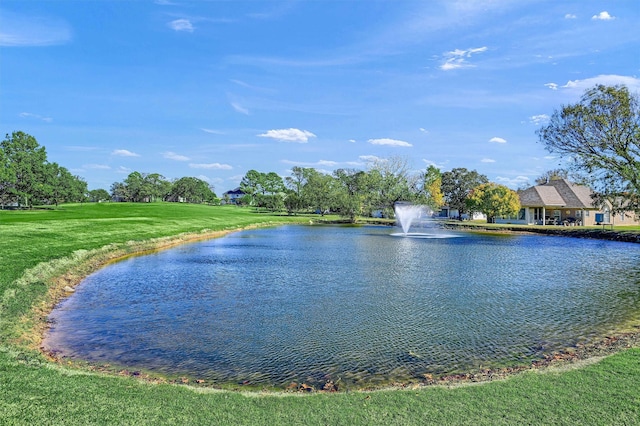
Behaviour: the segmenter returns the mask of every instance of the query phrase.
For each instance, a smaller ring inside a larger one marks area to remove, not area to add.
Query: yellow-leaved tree
[[[490,182],[478,186],[473,189],[468,196],[465,202],[467,207],[470,212],[480,212],[486,214],[488,223],[494,223],[497,217],[510,216],[516,215],[520,209],[520,202],[518,194],[514,191],[505,186]]]

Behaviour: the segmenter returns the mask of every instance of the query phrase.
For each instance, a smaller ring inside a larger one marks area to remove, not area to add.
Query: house
[[[461,216],[458,209],[454,209],[449,206],[442,206],[440,210],[434,213],[434,217],[437,218],[456,219],[460,218],[463,220],[486,220],[487,218],[485,214],[480,212],[473,212],[463,213]]]
[[[565,179],[553,179],[544,184],[534,186],[518,192],[521,208],[517,217],[505,218],[497,218],[495,223],[500,223],[540,225],[575,225],[590,226],[605,223],[614,223],[620,226],[620,217],[627,218],[627,224],[638,223],[638,217],[634,215],[624,214],[613,216],[610,212],[610,206],[594,207],[592,196],[593,191],[587,186],[572,183]]]
[[[241,199],[246,195],[238,186],[237,188],[227,191],[223,193],[223,201],[224,199],[227,204],[238,204]]]

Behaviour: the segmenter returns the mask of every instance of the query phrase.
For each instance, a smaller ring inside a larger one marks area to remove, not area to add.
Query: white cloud
[[[179,19],[172,21],[167,24],[170,28],[176,31],[180,31],[193,32],[194,28],[190,20],[186,19]]]
[[[289,142],[307,143],[310,137],[316,137],[316,135],[306,130],[302,130],[294,128],[287,129],[278,129],[270,130],[265,133],[256,135],[258,136],[275,139],[280,141]]]
[[[370,139],[369,138],[368,143],[375,145],[385,145],[389,146],[406,147],[412,147],[413,145],[409,143],[404,141],[387,138],[379,138],[377,139]]]
[[[18,115],[22,118],[31,118],[40,120],[49,123],[53,121],[53,119],[49,117],[45,117],[40,115],[26,112],[23,112]]]
[[[349,139],[348,141],[351,143],[356,143],[356,140],[354,139]]]
[[[56,18],[40,16],[30,16],[13,13],[3,9],[0,15],[0,46],[24,47],[29,46],[48,46],[64,44],[72,40],[72,36],[71,29],[67,23]]]
[[[114,150],[111,154],[116,156],[129,157],[140,157],[140,155],[138,154],[125,149],[116,149],[118,150]]]
[[[189,161],[190,159],[189,157],[181,155],[178,154],[170,151],[167,151],[162,154],[164,158],[173,160],[178,161]]]
[[[213,134],[217,134],[221,135],[225,133],[223,132],[218,130],[203,128],[201,128],[201,130],[207,133]]]
[[[607,11],[603,11],[596,15],[592,16],[591,20],[611,20],[615,19],[615,17],[610,15]]]
[[[334,167],[338,165],[339,163],[335,161],[327,160],[320,160],[316,162],[305,162],[289,160],[284,159],[286,160],[281,160],[281,162],[286,164],[293,165],[311,167],[316,167],[320,166],[325,167]]]
[[[388,161],[385,159],[381,158],[374,155],[363,155],[359,156],[359,159],[368,163],[372,163],[379,162]]]
[[[540,125],[545,124],[549,121],[550,117],[548,115],[544,114],[539,114],[541,115],[536,115],[529,117],[530,123],[537,125]]]
[[[107,165],[99,164],[86,164],[82,166],[83,169],[102,170],[107,170],[111,169],[111,167]]]
[[[569,13],[564,16],[565,19],[577,19],[577,16],[575,14],[571,14]]]
[[[466,68],[473,67],[476,65],[469,64],[466,59],[469,58],[474,54],[486,52],[489,49],[485,46],[483,47],[475,48],[471,48],[466,50],[456,49],[452,51],[443,54],[444,62],[440,65],[440,69],[446,71],[461,68]]]
[[[208,177],[204,175],[198,175],[197,178],[206,182],[209,183],[211,182],[211,179]]]
[[[132,171],[131,170],[130,168],[123,167],[125,166],[120,166],[117,170],[116,172],[122,174],[128,174]]]
[[[625,85],[631,91],[640,91],[640,79],[628,76],[612,75],[600,75],[595,77],[579,80],[568,81],[566,85],[562,86],[562,88],[579,91],[582,92],[597,85],[613,86],[616,85]]]
[[[230,170],[234,168],[231,165],[218,163],[191,163],[190,162],[189,167],[197,169],[207,169],[226,170]]]
[[[557,90],[558,86],[558,84],[554,83],[547,83],[543,86],[550,88],[552,90]]]
[[[489,142],[494,143],[498,143],[503,144],[507,142],[505,139],[498,137],[494,137],[490,139]]]
[[[426,129],[421,127],[420,129],[419,127],[420,132],[425,133],[425,134],[429,133],[427,129],[426,131]]]
[[[433,166],[441,170],[445,168],[448,161],[443,162],[445,163],[439,164],[431,160],[426,159],[422,159],[423,162],[428,166]]]
[[[480,160],[483,163],[495,163],[496,161],[497,160],[486,158],[484,158]]]
[[[235,111],[236,111],[245,115],[249,115],[249,110],[243,107],[239,104],[236,102],[232,102],[231,105]]]
[[[513,178],[511,178],[500,176],[496,177],[496,182],[500,183],[512,188],[516,189],[524,186],[529,183],[529,178],[525,176],[520,175]]]

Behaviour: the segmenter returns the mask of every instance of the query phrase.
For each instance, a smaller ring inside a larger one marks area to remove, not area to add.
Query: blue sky
[[[462,166],[486,175],[490,180],[515,188],[527,185],[544,172],[559,167],[559,161],[544,150],[535,133],[553,111],[578,100],[585,90],[597,84],[625,84],[633,91],[640,92],[640,3],[636,0],[597,1],[593,0],[435,0],[431,1],[375,0],[204,1],[190,0],[105,1],[3,0],[0,4],[0,127],[4,135],[20,129],[34,136],[47,149],[48,158],[87,180],[90,189],[108,188],[134,171],[162,174],[169,179],[193,175],[214,184],[217,195],[236,186],[249,169],[289,176],[292,166],[312,167],[329,172],[339,168],[365,169],[372,158],[404,157],[416,171],[434,164],[443,171]]]

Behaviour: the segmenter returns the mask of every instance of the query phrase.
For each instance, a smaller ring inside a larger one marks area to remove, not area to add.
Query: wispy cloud
[[[19,114],[20,117],[25,118],[31,118],[50,123],[54,120],[50,117],[47,117],[36,114],[25,112],[23,112]]]
[[[189,161],[190,159],[189,157],[182,155],[169,151],[167,151],[162,154],[164,158],[177,161]]]
[[[290,128],[288,129],[278,129],[270,130],[256,136],[262,137],[269,138],[281,141],[288,142],[307,143],[310,138],[317,136],[311,132],[306,130],[302,130],[294,128]]]
[[[83,169],[102,170],[110,170],[111,168],[110,166],[102,164],[86,164],[82,166]]]
[[[0,46],[24,47],[29,46],[48,46],[64,44],[72,40],[72,31],[68,24],[64,21],[54,17],[36,16],[28,16],[3,10],[0,14]]]
[[[558,84],[554,83],[547,83],[543,85],[546,87],[547,87],[552,90],[557,90],[558,88]]]
[[[404,141],[387,138],[379,138],[377,139],[370,139],[369,138],[368,143],[375,145],[381,145],[401,147],[410,147],[414,146],[411,143]]]
[[[496,176],[496,182],[503,184],[507,186],[516,189],[528,185],[530,180],[527,176],[519,175],[512,178],[501,176]]]
[[[569,13],[568,13],[563,17],[566,19],[577,19],[577,15]]]
[[[540,125],[545,124],[549,121],[550,117],[546,114],[539,114],[541,115],[536,115],[529,117],[530,124],[531,123],[536,125]]]
[[[205,169],[226,170],[230,170],[234,168],[231,165],[218,163],[191,163],[190,162],[189,167],[196,169]]]
[[[496,161],[496,160],[488,158],[484,158],[480,160],[483,163],[495,163]]]
[[[115,149],[111,154],[116,156],[127,157],[140,157],[140,155],[138,154],[125,149]]]
[[[249,110],[241,106],[239,103],[235,102],[231,102],[231,105],[234,110],[245,115],[249,115]]]
[[[193,32],[195,28],[189,19],[185,19],[184,18],[180,19],[177,19],[172,21],[167,24],[170,28],[176,31]]]
[[[440,69],[446,71],[462,68],[468,68],[476,66],[468,63],[467,59],[476,54],[485,52],[489,49],[485,46],[484,47],[474,48],[464,50],[458,49],[453,50],[455,51],[446,52],[443,56],[445,62],[440,65]]]
[[[446,161],[443,163],[437,163],[431,160],[426,159],[422,159],[423,162],[428,166],[433,166],[441,170],[445,168],[448,161]]]
[[[503,138],[498,137],[494,137],[490,139],[489,142],[494,143],[498,143],[503,144],[508,143],[506,142],[508,141]]]
[[[592,20],[605,20],[603,21],[613,20],[616,18],[615,17],[610,15],[607,11],[603,11],[598,14],[591,17]]]
[[[296,161],[284,159],[280,161],[285,164],[292,165],[311,167],[334,167],[339,165],[339,163],[335,161],[327,160],[320,160],[316,162],[310,162]]]
[[[359,156],[359,159],[367,163],[371,163],[382,162],[387,161],[387,160],[377,156],[373,155],[363,155]]]
[[[199,129],[206,133],[222,135],[225,133],[223,132],[218,130],[205,128],[204,128]]]
[[[624,85],[632,91],[636,91],[640,90],[640,79],[635,77],[615,75],[600,75],[598,76],[581,80],[571,80],[561,87],[564,89],[583,91],[598,85],[614,86],[615,85]]]

